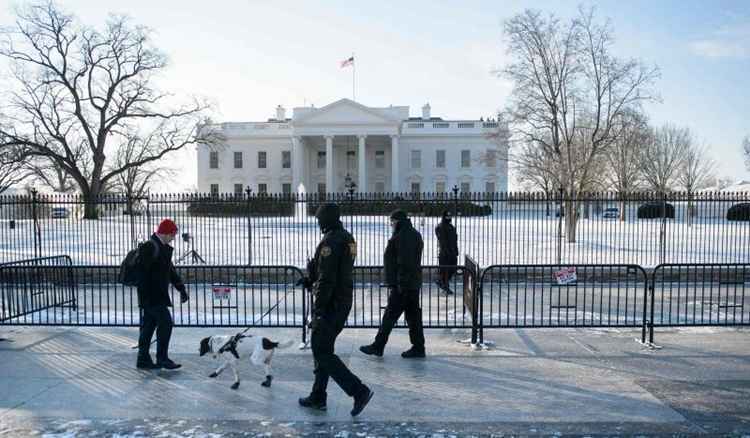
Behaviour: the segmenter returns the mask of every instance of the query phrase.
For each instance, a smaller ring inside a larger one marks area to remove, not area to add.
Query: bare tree
[[[715,179],[716,162],[708,156],[707,148],[697,144],[691,136],[688,142],[682,163],[682,167],[677,177],[677,182],[680,188],[686,192],[688,197],[687,220],[689,226],[692,225],[692,219],[695,215],[695,211],[693,203],[693,197],[696,191],[703,190],[712,184]]]
[[[113,190],[125,194],[128,200],[127,211],[132,214],[134,209],[132,203],[134,199],[146,196],[154,184],[174,175],[176,171],[161,162],[151,162],[138,167],[130,167],[124,172],[118,174],[112,185]],[[142,160],[144,156],[152,152],[153,147],[158,147],[159,141],[151,137],[131,137],[123,147],[119,149],[114,163],[114,167],[125,167],[127,163]]]
[[[744,158],[746,167],[750,172],[750,136],[746,136],[743,140],[742,145]]]
[[[75,190],[76,185],[72,178],[60,167],[53,161],[45,157],[38,157],[29,161],[26,166],[28,169],[34,182],[55,192],[60,193],[69,193]]]
[[[640,164],[642,172],[641,176],[647,188],[656,192],[665,193],[672,191],[676,186],[679,173],[683,168],[686,155],[692,140],[690,132],[687,128],[682,128],[671,125],[665,125],[652,131],[645,145],[641,150]]]
[[[9,148],[5,149],[0,149],[0,195],[10,188],[18,185],[30,176],[30,172],[26,169],[25,164],[28,158],[17,148]]]
[[[649,129],[646,116],[641,112],[628,111],[623,114],[619,121],[622,125],[620,130],[621,134],[616,138],[611,146],[604,155],[607,169],[606,175],[610,186],[619,194],[620,200],[620,221],[625,221],[625,195],[636,190],[641,186],[641,177],[640,158],[641,150],[649,139]]]
[[[0,112],[10,124],[0,132],[4,140],[0,147],[21,147],[33,156],[47,158],[74,180],[86,202],[84,218],[97,218],[96,200],[117,177],[131,169],[155,162],[185,146],[200,143],[211,144],[220,139],[203,137],[198,125],[208,108],[208,104],[195,100],[182,105],[154,86],[154,76],[166,67],[166,57],[151,44],[150,33],[145,27],[133,25],[123,16],[111,16],[101,30],[79,25],[73,17],[62,12],[52,1],[18,9],[15,27],[0,31],[0,55],[10,61],[12,81]],[[134,137],[153,138],[149,151],[133,161],[116,164],[113,158]]]
[[[612,54],[612,31],[608,21],[601,25],[594,21],[593,10],[581,9],[578,17],[565,24],[553,16],[544,18],[540,12],[528,10],[511,18],[505,25],[505,33],[509,41],[508,51],[514,61],[500,73],[514,82],[506,114],[513,133],[529,144],[537,145],[558,160],[559,180],[568,200],[565,204],[567,240],[575,243],[576,235],[578,197],[590,184],[597,159],[621,133],[621,126],[618,121],[624,112],[637,109],[643,101],[655,98],[649,88],[658,75],[658,69],[647,67],[637,60],[622,60]]]

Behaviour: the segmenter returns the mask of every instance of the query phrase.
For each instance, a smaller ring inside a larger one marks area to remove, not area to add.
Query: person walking
[[[423,330],[421,309],[419,303],[420,291],[422,284],[421,261],[423,246],[423,240],[421,234],[415,229],[403,210],[395,210],[390,216],[392,235],[387,244],[384,255],[384,261],[385,283],[389,290],[388,302],[382,318],[382,323],[372,344],[360,347],[360,351],[369,355],[382,356],[390,334],[401,314],[405,313],[412,347],[400,355],[404,358],[425,358],[425,342]]]
[[[438,240],[439,248],[438,255],[439,273],[438,286],[448,294],[453,294],[449,286],[451,278],[455,275],[458,258],[457,235],[455,227],[451,224],[451,214],[449,210],[442,211],[442,218],[440,223],[435,229],[435,234]]]
[[[178,229],[175,223],[170,219],[164,219],[149,240],[140,244],[138,250],[139,268],[143,270],[142,279],[137,287],[138,303],[142,314],[138,346],[137,369],[177,369],[182,366],[174,362],[168,357],[168,351],[173,325],[173,321],[169,308],[172,304],[169,292],[170,283],[180,292],[181,302],[185,303],[189,298],[184,284],[171,261],[174,249],[170,244],[174,239]],[[156,331],[156,364],[152,361],[149,350],[154,331]]]
[[[357,376],[352,373],[334,352],[336,338],[342,332],[351,309],[353,300],[353,267],[357,252],[356,242],[340,221],[340,210],[337,204],[328,203],[323,205],[317,210],[316,215],[323,237],[316,249],[312,263],[308,263],[308,276],[307,283],[312,283],[314,298],[311,326],[311,345],[314,361],[314,381],[311,393],[306,397],[299,399],[299,404],[304,407],[320,410],[327,410],[327,386],[330,377],[355,401],[350,416],[355,416],[362,412],[374,394]]]

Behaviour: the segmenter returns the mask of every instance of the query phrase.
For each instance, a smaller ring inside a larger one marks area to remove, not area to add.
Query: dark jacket
[[[339,322],[345,321],[351,309],[353,297],[353,267],[356,256],[356,242],[350,233],[344,229],[342,224],[338,221],[327,229],[323,237],[316,249],[313,260],[308,266],[310,279],[313,283],[313,291],[315,298],[313,312],[313,317],[333,318]]]
[[[143,280],[137,289],[138,295],[139,307],[164,306],[172,306],[169,290],[170,282],[178,291],[185,291],[185,287],[172,262],[173,247],[164,244],[155,234],[149,239],[159,245],[158,254],[153,243],[147,241],[139,244],[139,254],[144,272]]]
[[[397,222],[395,230],[387,245],[384,255],[384,262],[385,282],[388,287],[397,287],[403,291],[420,290],[422,283],[421,262],[423,247],[423,240],[421,235],[412,225],[410,219],[404,219]]]
[[[456,228],[448,221],[442,220],[439,225],[435,229],[435,234],[438,240],[439,246],[439,258],[449,260],[457,260],[458,255],[457,238]]]

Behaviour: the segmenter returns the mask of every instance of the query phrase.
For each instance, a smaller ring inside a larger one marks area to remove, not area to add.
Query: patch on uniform
[[[332,252],[330,247],[328,246],[323,246],[320,253],[322,257],[326,257],[331,255]]]
[[[352,242],[347,246],[349,246],[349,250],[352,257],[352,258],[356,258],[357,254],[357,246],[356,242]]]

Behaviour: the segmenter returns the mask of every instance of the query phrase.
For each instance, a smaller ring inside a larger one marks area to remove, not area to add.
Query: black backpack
[[[141,247],[149,242],[154,245],[155,249],[154,258],[158,257],[159,251],[159,245],[150,238],[149,241],[143,243],[128,252],[121,264],[118,278],[120,283],[126,286],[139,286],[142,280],[144,273],[144,267],[140,255],[140,251]]]

